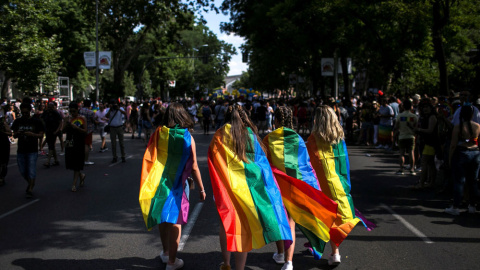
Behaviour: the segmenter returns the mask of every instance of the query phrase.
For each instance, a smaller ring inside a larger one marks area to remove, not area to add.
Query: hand
[[[200,200],[201,201],[205,201],[206,197],[206,192],[204,191],[200,191],[200,195],[199,193],[200,197],[199,196]]]

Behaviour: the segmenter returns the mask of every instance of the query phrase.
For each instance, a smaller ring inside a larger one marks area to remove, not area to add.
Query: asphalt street
[[[20,177],[16,163],[16,145],[12,145],[10,164],[5,186],[0,187],[0,269],[106,269],[165,269],[159,258],[161,246],[157,230],[148,231],[143,221],[138,201],[138,196],[142,159],[145,148],[143,140],[130,138],[130,134],[125,135],[127,163],[113,163],[111,150],[99,154],[100,143],[98,135],[94,135],[94,148],[90,160],[96,163],[85,168],[86,177],[85,186],[74,193],[70,191],[73,173],[65,169],[62,155],[60,166],[44,168],[45,157],[39,157],[37,165],[37,179],[33,199],[25,199],[26,182]],[[435,194],[435,190],[418,191],[409,188],[417,182],[418,176],[395,176],[398,165],[395,153],[365,147],[349,146],[351,169],[352,195],[357,209],[378,226],[375,230],[368,232],[360,223],[340,246],[342,262],[336,269],[478,269],[480,262],[480,212],[473,214],[463,213],[456,218],[443,213],[443,209],[451,203],[449,196]],[[189,223],[184,226],[179,257],[185,261],[184,269],[217,269],[222,260],[218,238],[219,221],[213,200],[207,165],[207,151],[212,135],[204,135],[198,128],[193,133],[197,146],[197,156],[208,199],[203,203],[198,203],[198,190],[192,190]],[[322,260],[315,261],[303,246],[307,240],[297,229],[297,240],[293,261],[295,269],[332,269],[327,265],[328,246]],[[272,243],[248,254],[247,270],[281,269],[272,259],[276,244]]]

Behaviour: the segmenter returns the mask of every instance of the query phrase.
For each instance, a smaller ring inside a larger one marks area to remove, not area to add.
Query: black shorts
[[[401,149],[405,149],[407,151],[412,151],[414,149],[415,145],[415,140],[414,138],[411,138],[407,139],[400,139],[398,143],[399,148]]]

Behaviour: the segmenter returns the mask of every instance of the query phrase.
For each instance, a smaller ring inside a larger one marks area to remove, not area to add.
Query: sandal
[[[84,173],[82,178],[81,176],[80,185],[80,187],[83,187],[84,185],[84,183],[86,176]]]
[[[76,192],[77,190],[75,185],[73,185],[71,189],[72,192]]]

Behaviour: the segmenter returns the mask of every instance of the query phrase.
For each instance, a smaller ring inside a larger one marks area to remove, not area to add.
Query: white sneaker
[[[380,145],[382,144],[379,145],[374,148],[379,149],[384,148],[384,145]]]
[[[85,163],[83,164],[88,165],[92,165],[95,163],[90,161],[85,161]]]
[[[455,206],[451,206],[451,207],[445,209],[444,212],[452,215],[457,216],[460,214],[459,209],[454,207]]]
[[[292,261],[287,261],[283,266],[281,269],[282,270],[293,270],[293,265]]]
[[[473,205],[468,205],[468,213],[474,214],[476,211],[476,207]]]
[[[273,258],[277,264],[284,264],[285,262],[285,260],[284,253],[274,253]]]
[[[182,268],[184,265],[184,263],[182,259],[177,258],[176,257],[175,262],[173,265],[167,264],[166,268],[164,269],[169,270],[174,270]]]
[[[341,255],[339,254],[331,254],[328,260],[328,264],[331,265],[339,265],[341,262]]]
[[[160,254],[160,258],[162,262],[166,264],[167,262],[168,264],[169,259],[169,255],[164,255],[164,254],[163,250]]]

